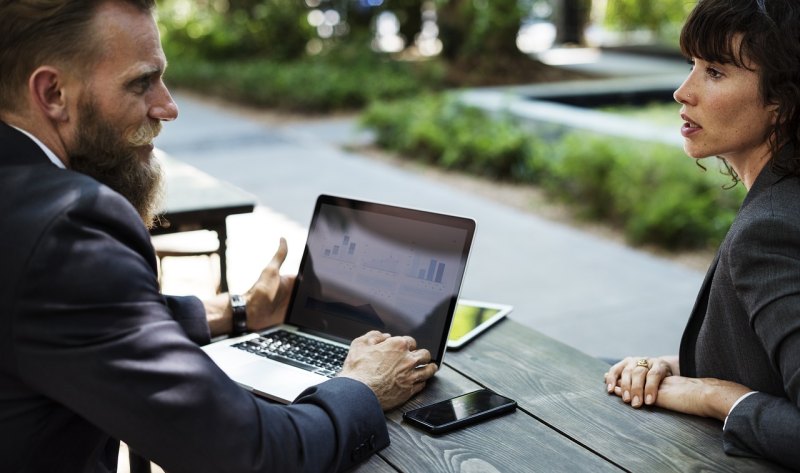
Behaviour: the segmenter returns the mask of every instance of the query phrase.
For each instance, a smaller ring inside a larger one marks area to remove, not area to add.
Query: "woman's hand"
[[[247,326],[249,330],[259,330],[280,323],[285,319],[287,307],[294,282],[296,276],[288,276],[280,275],[280,269],[288,253],[288,247],[285,239],[281,237],[278,249],[272,259],[265,268],[256,282],[244,295],[247,305]]]
[[[639,408],[644,404],[651,405],[657,402],[659,387],[665,378],[679,374],[678,356],[665,356],[663,357],[628,357],[614,365],[605,375],[605,379],[608,393],[613,393],[621,397],[625,403],[630,403],[632,407]]]
[[[667,409],[692,415],[715,418],[723,422],[736,401],[751,390],[745,386],[733,382],[710,378],[690,378],[678,376],[672,376],[663,380],[659,389],[656,405]]]

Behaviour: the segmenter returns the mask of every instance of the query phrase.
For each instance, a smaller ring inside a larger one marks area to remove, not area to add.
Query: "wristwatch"
[[[231,294],[230,298],[232,313],[233,328],[231,336],[237,336],[246,333],[247,329],[247,322],[246,303],[244,298],[240,295],[235,295]]]

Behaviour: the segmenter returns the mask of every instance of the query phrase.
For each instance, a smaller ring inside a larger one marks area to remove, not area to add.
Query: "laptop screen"
[[[371,330],[377,330],[395,335],[410,335],[417,340],[418,348],[427,348],[436,362],[441,361],[452,316],[458,296],[475,228],[474,220],[429,212],[323,195],[317,201],[288,316],[287,322],[309,331],[349,341]]]

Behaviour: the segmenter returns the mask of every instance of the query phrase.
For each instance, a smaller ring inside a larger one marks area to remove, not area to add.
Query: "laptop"
[[[305,247],[284,324],[263,331],[216,342],[202,348],[237,383],[256,394],[283,403],[290,403],[307,388],[335,376],[339,372],[351,341],[371,330],[415,337],[419,348],[429,349],[433,362],[440,365],[443,360],[447,339],[475,230],[475,222],[469,218],[321,194],[316,203]]]

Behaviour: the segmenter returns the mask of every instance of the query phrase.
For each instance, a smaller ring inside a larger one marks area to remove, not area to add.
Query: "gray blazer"
[[[680,355],[681,375],[692,377],[710,377],[737,382],[759,392],[741,402],[729,415],[723,432],[723,445],[727,454],[764,457],[794,469],[800,469],[800,178],[795,176],[777,176],[768,165],[760,174],[743,203],[707,274],[681,342]]]

